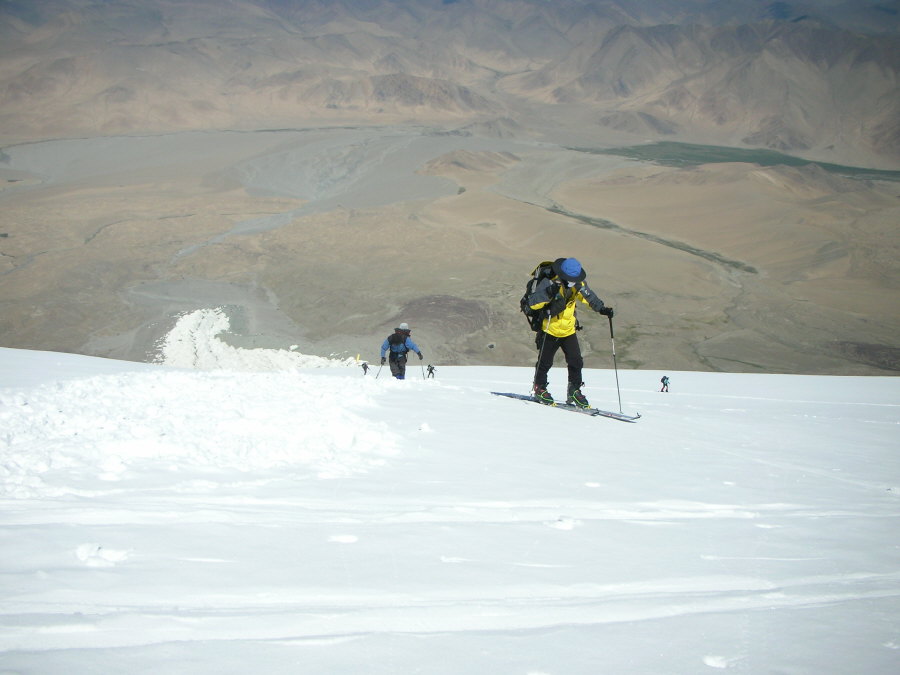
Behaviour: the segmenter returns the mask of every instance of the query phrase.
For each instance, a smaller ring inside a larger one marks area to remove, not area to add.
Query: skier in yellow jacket
[[[537,332],[536,343],[539,353],[536,367],[533,391],[536,400],[546,404],[554,404],[553,398],[547,389],[549,371],[557,351],[561,348],[566,359],[568,372],[567,403],[584,408],[589,407],[589,402],[581,391],[583,360],[576,332],[580,328],[576,316],[576,303],[580,301],[586,304],[593,310],[611,318],[614,310],[606,305],[585,283],[586,273],[579,261],[574,258],[559,258],[552,263],[553,275],[540,280],[527,300],[528,305],[534,310],[544,314],[541,331]]]

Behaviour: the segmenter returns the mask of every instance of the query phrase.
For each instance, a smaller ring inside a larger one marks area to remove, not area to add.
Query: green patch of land
[[[610,154],[672,167],[690,167],[713,163],[725,163],[736,162],[756,164],[762,166],[803,166],[814,164],[829,172],[843,176],[860,180],[875,180],[900,182],[900,171],[880,170],[813,161],[766,149],[747,149],[673,142],[659,142],[649,144],[623,147],[598,149],[573,147],[568,149],[595,154]]]

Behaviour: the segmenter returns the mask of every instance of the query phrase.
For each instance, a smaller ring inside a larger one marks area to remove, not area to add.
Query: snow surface
[[[900,379],[829,377],[671,372],[671,394],[658,393],[659,371],[618,371],[624,411],[644,415],[636,424],[579,415],[489,395],[491,391],[527,391],[531,368],[441,367],[430,381],[414,359],[406,382],[360,369],[354,361],[330,361],[287,351],[234,349],[214,336],[229,327],[224,313],[210,310],[184,316],[160,347],[160,364],[138,364],[71,355],[0,349],[0,667],[3,673],[505,673],[526,675],[596,673],[898,673],[900,664]],[[613,370],[586,371],[586,392],[597,407],[619,409]],[[556,366],[550,389],[561,395],[563,368]]]

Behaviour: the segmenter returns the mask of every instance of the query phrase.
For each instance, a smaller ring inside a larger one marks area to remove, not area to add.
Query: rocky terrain
[[[619,364],[626,367],[775,372],[891,374],[898,370],[898,248],[900,144],[900,13],[895,3],[662,3],[488,0],[146,2],[12,1],[0,5],[0,345],[146,360],[179,312],[210,306],[226,306],[237,334],[226,338],[246,346],[298,346],[312,353],[375,357],[382,338],[399,321],[408,321],[433,363],[523,364],[533,359],[532,336],[517,308],[528,272],[542,259],[575,255],[583,261],[594,289],[615,308]],[[659,140],[781,152],[820,164],[764,166],[743,160],[667,165],[602,153],[607,149]],[[607,320],[584,312],[582,336],[589,366],[611,366]],[[883,170],[875,179],[861,179],[833,164]]]

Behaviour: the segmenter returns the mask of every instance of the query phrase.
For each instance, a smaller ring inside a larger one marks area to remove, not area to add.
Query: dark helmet
[[[578,282],[583,281],[586,277],[586,273],[581,264],[576,258],[558,258],[552,265],[554,273],[562,280],[568,282]]]

